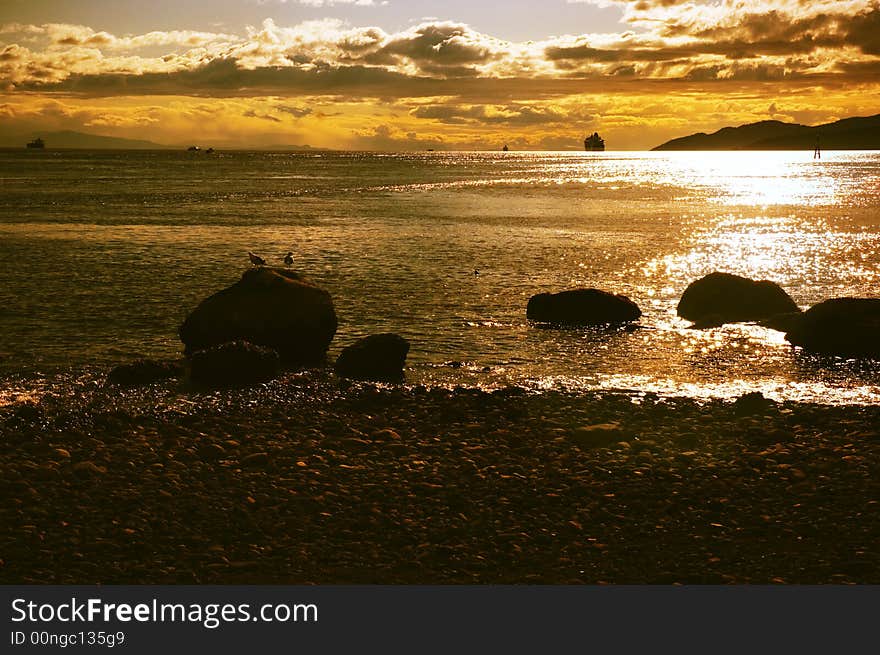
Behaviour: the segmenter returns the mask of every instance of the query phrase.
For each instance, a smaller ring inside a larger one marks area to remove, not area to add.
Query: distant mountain
[[[262,145],[255,149],[263,151],[324,151],[328,150],[327,148],[315,147],[307,144],[303,145],[281,144],[270,144],[268,145]]]
[[[711,134],[701,133],[674,139],[654,148],[655,151],[686,150],[803,150],[814,149],[818,135],[821,148],[829,150],[869,150],[880,149],[880,114],[874,116],[849,118],[818,126],[809,126],[772,121],[765,121],[734,127],[726,127]]]
[[[47,149],[63,148],[80,149],[166,149],[170,147],[149,141],[105,136],[72,131],[58,131],[52,132],[35,133],[19,138],[13,143],[9,137],[5,138],[4,142],[13,147],[18,146],[24,147],[26,142],[30,141],[37,137],[43,138]]]

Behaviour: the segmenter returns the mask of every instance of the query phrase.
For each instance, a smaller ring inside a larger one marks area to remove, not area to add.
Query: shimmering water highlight
[[[170,152],[30,152],[0,151],[0,372],[16,376],[15,393],[27,393],[25,380],[79,367],[103,367],[138,356],[167,357],[180,353],[175,328],[198,300],[235,281],[247,264],[246,251],[254,250],[277,264],[288,249],[294,251],[295,267],[332,292],[341,323],[330,357],[361,335],[392,330],[412,340],[407,379],[412,383],[494,386],[517,384],[537,389],[623,388],[698,397],[731,396],[757,389],[777,398],[856,403],[880,401],[875,365],[813,358],[792,349],[778,333],[749,324],[696,332],[675,316],[675,304],[689,282],[715,269],[779,282],[803,308],[833,296],[875,296],[880,263],[880,154],[865,152],[832,152],[816,163],[809,152],[734,153],[218,153],[211,155]],[[531,294],[590,285],[630,296],[645,312],[637,332],[536,329],[525,320],[525,306]]]

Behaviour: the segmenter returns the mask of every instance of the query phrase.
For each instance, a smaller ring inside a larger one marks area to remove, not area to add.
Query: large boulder
[[[814,353],[852,357],[880,358],[880,298],[836,298],[824,301],[808,309],[786,334],[786,339],[792,344]]]
[[[553,294],[543,293],[531,297],[527,306],[527,318],[532,321],[555,324],[583,326],[614,325],[637,320],[643,314],[638,306],[626,296],[613,294],[597,289],[574,289]]]
[[[789,313],[777,314],[758,322],[759,326],[781,332],[789,332],[802,319],[803,313],[799,311]]]
[[[258,267],[247,270],[236,284],[207,298],[188,316],[178,330],[187,354],[232,341],[241,340],[275,349],[284,363],[294,365],[319,363],[323,360],[337,328],[337,320],[332,300],[329,294],[293,271],[278,268]]]
[[[242,341],[235,341],[192,353],[190,360],[190,380],[197,385],[210,386],[248,385],[270,380],[280,373],[280,358],[276,351]]]
[[[369,336],[360,340],[343,350],[336,361],[335,368],[336,373],[344,377],[366,380],[385,381],[401,381],[404,376],[403,370],[409,349],[409,342],[399,335],[388,333]]]
[[[693,321],[699,325],[710,327],[732,322],[757,321],[781,314],[800,312],[799,308],[789,295],[776,283],[764,280],[758,281],[732,274],[717,272],[713,272],[691,283],[684,292],[677,307],[677,312],[680,317]]]

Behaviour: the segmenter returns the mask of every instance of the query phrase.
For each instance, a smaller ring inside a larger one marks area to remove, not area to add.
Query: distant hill
[[[270,144],[266,145],[262,145],[255,149],[259,150],[272,151],[324,151],[328,150],[327,148],[315,147],[307,144],[303,145],[281,144]]]
[[[867,150],[880,149],[880,114],[874,116],[848,118],[824,125],[810,126],[772,121],[765,121],[734,127],[726,127],[711,134],[699,133],[671,140],[654,148],[655,151],[685,150],[797,150],[814,149],[818,134],[822,150]]]
[[[143,140],[121,138],[98,135],[72,131],[59,131],[53,132],[34,133],[20,138],[14,142],[8,137],[3,140],[7,145],[13,147],[19,146],[23,148],[27,142],[39,137],[43,139],[47,149],[63,148],[80,149],[167,149],[169,146]]]

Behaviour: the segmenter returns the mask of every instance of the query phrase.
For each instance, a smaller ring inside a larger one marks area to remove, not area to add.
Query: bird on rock
[[[262,258],[250,251],[248,253],[250,261],[254,266],[266,266],[266,261]]]

